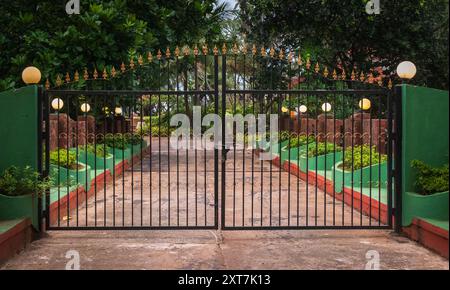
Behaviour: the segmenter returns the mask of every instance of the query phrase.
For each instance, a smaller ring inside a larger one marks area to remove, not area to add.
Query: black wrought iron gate
[[[290,53],[287,57],[283,53],[248,51],[216,49],[210,55],[207,46],[200,51],[186,49],[152,55],[132,59],[128,65],[122,64],[119,70],[109,67],[100,72],[84,72],[57,78],[55,88],[45,90],[42,101],[45,133],[45,174],[52,178],[54,185],[43,199],[48,230],[193,229],[222,229],[226,230],[343,228],[354,229],[391,228],[393,212],[393,151],[394,145],[393,99],[390,90],[378,87],[386,81],[373,75],[351,73],[333,71]],[[212,123],[212,115],[221,121]],[[209,134],[212,130],[215,134],[212,140]]]

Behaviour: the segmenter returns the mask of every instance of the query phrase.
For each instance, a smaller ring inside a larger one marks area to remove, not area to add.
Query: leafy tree
[[[14,0],[0,2],[0,24],[2,28],[0,32],[0,90],[21,86],[20,75],[24,67],[30,65],[36,66],[42,71],[44,79],[48,77],[54,78],[57,73],[73,72],[88,67],[91,71],[94,66],[101,71],[105,65],[112,64],[119,65],[122,60],[126,62],[131,57],[171,45],[190,45],[203,42],[221,42],[222,19],[228,13],[224,4],[218,5],[215,0],[179,0],[169,1],[147,0],[111,0],[107,1],[95,0],[81,1],[81,15],[67,15],[65,11],[66,1],[42,0]]]
[[[381,15],[367,15],[365,7],[368,0],[353,0],[331,1],[312,0],[308,1],[296,0],[289,1],[277,0],[239,0],[243,32],[247,35],[247,41],[261,43],[270,46],[298,49],[330,67],[335,67],[339,62],[349,75],[354,67],[365,71],[378,66],[385,68],[387,74],[393,74],[398,63],[403,60],[412,60],[418,68],[418,73],[413,82],[420,85],[448,89],[449,85],[448,64],[448,0],[381,1]]]

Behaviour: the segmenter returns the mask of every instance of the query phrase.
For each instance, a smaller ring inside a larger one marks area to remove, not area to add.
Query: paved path
[[[115,177],[113,183],[108,185],[106,189],[99,188],[95,195],[72,212],[69,219],[61,212],[61,226],[77,227],[172,227],[213,226],[215,201],[214,190],[215,179],[214,168],[214,151],[169,149],[166,139],[153,139],[151,152],[142,157],[142,162],[137,162],[121,176]],[[359,226],[378,225],[378,221],[362,216],[355,210],[303,181],[288,172],[282,170],[268,162],[261,162],[251,150],[232,150],[227,153],[225,191],[225,226],[241,227],[258,226]],[[216,177],[220,192],[221,173]]]
[[[396,235],[390,231],[372,230],[323,230],[257,231],[223,232],[223,242],[217,243],[217,232],[204,230],[186,231],[101,231],[49,232],[46,237],[33,243],[27,250],[4,265],[3,269],[64,269],[67,262],[66,252],[73,249],[80,253],[82,269],[363,269],[368,261],[366,255],[368,251],[377,251],[380,256],[380,268],[385,269],[448,269],[448,261],[407,239]],[[214,221],[214,177],[212,153],[197,152],[197,162],[195,162],[195,151],[179,152],[178,161],[176,151],[159,150],[159,142],[153,142],[152,154],[144,157],[141,171],[141,164],[137,164],[111,185],[78,209],[79,225],[94,225],[97,217],[97,225],[124,225],[145,226],[192,225],[212,225]],[[344,225],[350,225],[352,212],[348,206],[334,200],[312,186],[308,187],[308,199],[306,199],[306,184],[285,172],[278,172],[276,167],[272,167],[272,189],[270,189],[270,163],[251,163],[252,155],[248,152],[235,155],[230,151],[226,165],[227,170],[226,195],[226,225],[261,225],[288,225],[306,225],[307,218],[310,225],[317,221],[319,225],[333,223],[332,209],[335,205],[335,222],[340,226],[340,217],[344,214]],[[353,223],[367,225],[370,220],[353,211]],[[76,224],[76,212],[72,212],[70,220],[71,226]],[[167,143],[161,143],[161,149],[167,148]],[[259,173],[252,176],[252,168]]]
[[[203,231],[168,231],[86,232],[52,232],[47,237],[33,243],[30,248],[6,264],[2,269],[64,269],[68,261],[65,257],[68,250],[76,250],[80,253],[81,269],[364,269],[368,261],[366,252],[376,250],[380,254],[380,269],[449,269],[448,261],[409,240],[384,231],[291,231],[225,232],[223,244],[217,244],[213,232]]]

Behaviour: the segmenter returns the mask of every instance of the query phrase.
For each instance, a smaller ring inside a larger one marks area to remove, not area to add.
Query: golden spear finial
[[[329,74],[328,69],[329,68],[325,67],[323,74],[325,78],[327,78]]]
[[[174,52],[175,53],[175,57],[177,57],[178,58],[180,54],[180,50],[178,46],[176,46],[176,48]]]
[[[252,49],[252,54],[254,57],[257,53],[257,49],[255,44],[253,44]]]
[[[263,57],[267,56],[267,53],[265,48],[264,47],[263,45],[261,48],[261,56],[263,56]]]
[[[337,73],[335,68],[332,73],[332,78],[335,80],[337,80]]]
[[[133,58],[130,59],[130,64],[129,65],[131,69],[134,69],[135,66]]]
[[[104,67],[103,74],[102,73],[102,77],[105,81],[108,77],[108,76],[107,72],[106,67]]]
[[[233,54],[237,55],[239,52],[239,51],[238,47],[236,43],[234,43],[233,50]]]
[[[226,55],[227,53],[227,45],[224,43],[222,47],[222,55]]]
[[[215,56],[217,56],[219,52],[217,45],[215,45],[213,49],[213,52]]]
[[[288,55],[288,62],[291,63],[293,62],[293,54],[291,50]]]
[[[353,68],[351,75],[351,80],[354,81],[356,80],[356,74],[354,69]]]
[[[306,69],[309,70],[310,70],[311,66],[311,62],[309,57],[307,57],[306,64]]]
[[[76,70],[74,76],[74,81],[77,82],[79,81],[79,74],[78,70]]]
[[[157,59],[160,60],[161,60],[162,56],[161,50],[159,48],[157,54]]]
[[[165,55],[167,59],[170,58],[171,54],[170,48],[168,46],[166,49]]]
[[[183,52],[185,56],[189,56],[190,54],[190,48],[187,46],[185,46],[183,50]]]
[[[153,56],[151,52],[148,52],[147,57],[148,62],[151,63],[153,60]]]
[[[120,68],[120,69],[123,74],[126,70],[126,67],[123,61]]]
[[[197,45],[195,45],[194,50],[194,55],[197,56],[198,56],[199,52]]]
[[[98,73],[96,69],[94,69],[93,77],[95,81],[98,77]]]
[[[71,80],[70,75],[67,71],[65,78],[66,83],[69,83]]]
[[[389,79],[388,86],[389,89],[392,89],[393,88],[393,84],[392,79]]]
[[[243,46],[242,51],[245,56],[248,52],[248,47],[246,43],[244,43]]]
[[[83,78],[85,81],[89,79],[89,74],[87,68],[85,68],[84,71]]]
[[[139,55],[138,59],[138,63],[141,67],[143,64],[143,59],[142,55]]]
[[[301,52],[299,50],[298,58],[297,62],[299,66],[302,66],[303,65],[303,61],[301,56]]]
[[[56,83],[55,81],[57,87],[61,86],[62,85],[62,81],[60,75],[58,74],[56,79]]]
[[[344,67],[342,70],[341,77],[342,80],[346,80],[347,77],[346,74]]]
[[[113,78],[116,77],[117,72],[116,71],[115,67],[113,66],[111,70],[111,75]]]
[[[320,66],[318,61],[315,66],[315,72],[318,73],[319,73],[320,70]]]
[[[202,52],[204,56],[208,55],[208,47],[205,43],[202,47]]]
[[[45,88],[48,90],[50,87],[50,83],[48,78],[47,77],[45,84]]]
[[[281,60],[283,60],[285,56],[284,53],[284,51],[281,47],[279,54],[280,61]]]
[[[273,58],[275,54],[275,51],[273,47],[271,47],[269,53],[270,57]]]
[[[362,72],[361,71],[360,77],[361,78],[359,78],[362,83],[365,79],[364,73]]]

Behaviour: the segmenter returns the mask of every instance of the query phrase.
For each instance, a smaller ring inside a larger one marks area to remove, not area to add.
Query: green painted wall
[[[0,93],[0,172],[11,165],[24,166],[29,165],[37,169],[37,127],[38,113],[37,106],[38,86],[29,86],[20,89],[8,91]]]
[[[408,192],[414,192],[414,183],[416,176],[410,165],[411,161],[415,159],[421,160],[433,166],[441,166],[449,163],[449,92],[429,88],[406,85],[402,85],[402,120],[403,130],[402,143],[403,141],[402,156],[403,165],[402,180],[403,196]],[[407,205],[403,201],[403,216],[405,216],[408,210]],[[403,225],[408,220],[404,218]]]

